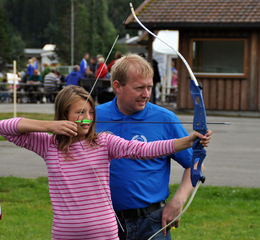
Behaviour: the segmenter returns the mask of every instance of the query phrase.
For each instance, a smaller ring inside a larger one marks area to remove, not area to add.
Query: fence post
[[[17,91],[16,87],[17,85],[16,83],[17,79],[16,70],[16,62],[14,59],[13,64],[13,116],[15,119],[17,110],[16,108],[17,94],[16,89]]]

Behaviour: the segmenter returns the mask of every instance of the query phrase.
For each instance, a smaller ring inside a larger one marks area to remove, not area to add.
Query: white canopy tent
[[[153,43],[153,57],[158,63],[158,67],[160,72],[162,84],[162,101],[165,101],[166,94],[170,94],[171,84],[171,75],[172,77],[171,68],[171,59],[173,58],[177,59],[177,53],[172,49],[171,49],[163,43],[163,42],[156,38]],[[178,50],[179,42],[179,33],[178,31],[168,30],[162,30],[158,32],[157,36],[175,49]]]

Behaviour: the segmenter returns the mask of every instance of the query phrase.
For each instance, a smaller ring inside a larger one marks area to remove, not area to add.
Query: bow
[[[130,6],[132,14],[137,23],[146,31],[154,37],[159,40],[171,49],[177,53],[178,57],[180,57],[187,69],[191,78],[190,85],[190,89],[193,101],[194,107],[193,130],[197,131],[204,135],[207,133],[206,111],[205,108],[202,93],[202,89],[199,85],[197,80],[189,65],[184,57],[174,48],[165,41],[161,39],[142,24],[140,20],[136,16],[132,3],[130,3]],[[180,218],[183,213],[187,210],[191,203],[201,183],[205,181],[205,177],[202,175],[202,171],[201,169],[204,158],[205,160],[206,152],[204,148],[200,143],[200,139],[196,139],[192,147],[193,151],[191,173],[191,178],[192,186],[195,187],[189,200],[185,207],[179,215],[161,229],[151,236],[148,240],[150,240],[154,237],[159,233],[168,227],[178,219]],[[195,169],[194,166],[197,161],[198,163]]]

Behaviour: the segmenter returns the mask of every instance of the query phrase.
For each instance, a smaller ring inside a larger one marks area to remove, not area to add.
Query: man
[[[65,79],[66,85],[79,85],[79,81],[82,77],[81,72],[80,74],[80,69],[79,65],[75,65],[73,69],[68,75]]]
[[[80,72],[82,75],[83,78],[86,74],[90,73],[89,72],[89,66],[87,60],[88,62],[89,57],[89,53],[85,53],[83,58],[80,63]]]
[[[60,81],[60,74],[56,69],[52,69],[51,72],[46,75],[45,74],[43,86],[44,86],[44,91],[46,99],[46,101],[50,102],[54,102],[58,89],[59,91]]]
[[[128,159],[120,160],[112,160],[110,169],[111,173],[110,181],[112,198],[113,205],[120,222],[124,227],[124,233],[119,231],[120,239],[129,239],[147,239],[163,226],[164,226],[179,214],[193,189],[190,180],[190,168],[192,165],[192,150],[190,149],[171,155],[149,161],[132,160]],[[179,138],[188,135],[182,124],[149,124],[144,122],[179,122],[177,116],[168,110],[149,102],[153,85],[153,70],[149,63],[143,58],[137,55],[128,55],[118,60],[112,68],[111,75],[112,84],[116,97],[111,101],[96,107],[97,121],[109,121],[106,123],[97,123],[97,131],[109,131],[128,140],[135,139],[148,142],[162,139]],[[173,198],[165,205],[165,199],[169,196],[168,188],[170,173],[170,167],[171,157],[185,168],[183,178],[179,188]],[[170,231],[165,231],[153,239],[171,239]],[[116,121],[125,121],[125,123],[116,123]],[[178,226],[178,220],[173,226]]]
[[[33,71],[33,75],[29,76],[29,78],[28,78],[26,83],[28,84],[35,85],[40,85],[42,81],[41,74],[40,76],[39,71],[38,69],[34,69]]]
[[[41,98],[41,95],[39,90],[42,84],[42,79],[38,69],[33,69],[33,75],[32,75],[27,78],[25,90],[28,94],[27,96],[29,100],[29,102],[33,103],[40,102]]]

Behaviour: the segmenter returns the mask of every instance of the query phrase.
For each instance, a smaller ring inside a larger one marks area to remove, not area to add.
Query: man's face
[[[144,109],[150,98],[152,90],[153,85],[153,81],[152,77],[145,77],[138,75],[133,71],[132,72],[130,68],[129,71],[128,76],[128,80],[125,86],[121,86],[119,82],[113,84],[117,97],[117,105],[120,111],[126,115],[130,115],[137,112],[144,110]]]

